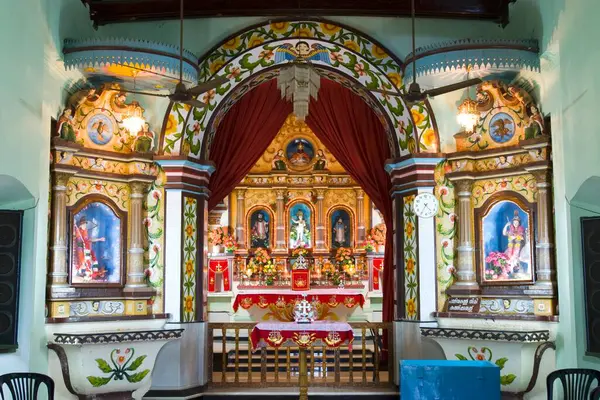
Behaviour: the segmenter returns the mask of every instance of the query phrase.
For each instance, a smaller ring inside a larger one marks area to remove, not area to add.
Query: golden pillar
[[[239,249],[246,249],[246,238],[244,226],[244,220],[246,212],[245,207],[245,198],[246,188],[237,188],[237,198],[236,221],[236,237]]]
[[[315,230],[316,228],[315,243],[315,251],[320,252],[326,252],[325,239],[325,230],[326,228],[324,210],[324,200],[326,188],[315,188],[316,194],[316,223]]]
[[[130,224],[131,222],[129,252],[128,262],[127,277],[125,289],[148,288],[144,278],[144,257],[143,234],[143,200],[146,193],[148,183],[138,182],[132,182],[130,185],[131,190],[130,201]]]

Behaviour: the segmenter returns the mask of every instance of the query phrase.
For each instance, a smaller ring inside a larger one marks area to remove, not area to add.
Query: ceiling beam
[[[185,5],[185,18],[196,18],[246,16],[285,17],[368,16],[391,17],[410,17],[410,0],[404,0],[203,0],[186,0]],[[89,6],[90,16],[95,26],[125,22],[179,19],[179,0],[81,0]],[[508,4],[517,0],[415,0],[416,17],[427,18],[443,18],[492,21],[504,25],[508,24]]]

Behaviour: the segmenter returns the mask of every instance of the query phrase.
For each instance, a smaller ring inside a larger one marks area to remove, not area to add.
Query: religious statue
[[[525,129],[525,140],[531,139],[545,134],[545,130],[543,118],[540,113],[538,109],[534,103],[530,103],[526,108],[527,115],[529,116],[529,125]]]
[[[269,222],[265,218],[263,212],[258,212],[255,220],[252,225],[251,247],[256,248],[260,247],[267,248],[269,247]]]
[[[136,139],[134,143],[134,151],[143,153],[147,153],[152,151],[152,149],[154,134],[149,128],[149,124],[146,122],[138,134]]]
[[[339,217],[336,223],[333,228],[333,232],[334,242],[337,246],[342,247],[347,244],[346,243],[346,237],[347,227],[344,223],[341,217]]]
[[[63,111],[63,112],[58,121],[57,127],[57,131],[60,138],[67,141],[76,142],[76,132],[73,126],[73,122],[72,111],[69,107]]]
[[[105,241],[105,237],[93,237],[97,235],[89,232],[87,219],[83,215],[74,226],[74,230],[75,256],[74,265],[77,275],[84,278],[84,281],[87,281],[104,278],[104,269],[100,268],[96,254],[92,247],[92,243]],[[92,231],[98,226],[96,221],[92,220]]]
[[[318,149],[316,156],[317,160],[313,168],[315,170],[325,170],[327,167],[327,162],[326,158],[322,149]]]
[[[285,158],[283,149],[279,149],[275,155],[272,164],[273,171],[274,170],[284,171],[288,169],[285,163]]]
[[[296,214],[296,218],[291,218],[292,225],[291,232],[291,236],[292,240],[296,245],[292,247],[302,246],[306,245],[309,241],[307,233],[307,222],[304,218],[304,213],[299,209]]]
[[[307,164],[310,162],[311,158],[304,150],[304,145],[302,141],[298,141],[296,152],[292,154],[289,158],[289,162],[296,166],[302,166]]]
[[[508,258],[508,262],[510,266],[511,273],[518,272],[518,267],[520,266],[521,254],[522,249],[526,241],[526,229],[521,224],[521,220],[517,210],[515,210],[513,219],[505,224],[502,234],[508,238],[508,245],[505,254]]]

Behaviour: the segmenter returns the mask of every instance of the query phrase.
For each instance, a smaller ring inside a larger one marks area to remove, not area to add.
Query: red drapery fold
[[[216,171],[211,177],[209,185],[210,195],[208,207],[210,211],[229,194],[249,172],[259,158],[266,150],[292,110],[292,106],[289,102],[283,101],[277,88],[277,81],[273,79],[258,86],[243,96],[227,113],[219,125],[210,149],[210,160],[215,163]]]
[[[384,259],[383,306],[383,321],[393,321],[393,287],[393,226],[392,203],[390,195],[391,181],[383,166],[390,157],[390,151],[386,133],[381,122],[364,100],[346,88],[332,81],[321,79],[321,87],[318,94],[318,101],[312,99],[309,106],[309,114],[305,121],[308,125],[342,166],[360,185],[376,206],[382,213],[387,227],[386,244]]]

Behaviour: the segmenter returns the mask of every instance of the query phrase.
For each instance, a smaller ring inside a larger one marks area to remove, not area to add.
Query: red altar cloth
[[[375,290],[379,290],[380,288],[380,273],[383,269],[384,265],[384,259],[382,258],[375,258],[377,259],[373,259],[373,289]]]
[[[350,347],[353,340],[353,332],[351,326],[347,323],[342,322],[320,321],[316,321],[308,324],[299,324],[294,322],[266,323],[260,323],[255,326],[251,332],[250,339],[253,351],[260,347],[271,346],[277,348],[289,341],[297,345],[302,348],[310,347],[315,341],[319,340],[325,344],[328,348],[337,348],[346,342]]]
[[[257,306],[264,309],[272,305],[279,305],[284,306],[288,303],[294,303],[302,298],[301,294],[289,292],[261,293],[238,293],[234,301],[233,309],[236,313],[240,306],[244,309],[248,309],[253,306]],[[332,308],[342,305],[348,308],[353,308],[359,305],[363,308],[365,300],[363,295],[359,293],[338,294],[332,291],[325,291],[320,293],[316,290],[306,294],[306,297],[309,302],[318,301],[326,304]]]

